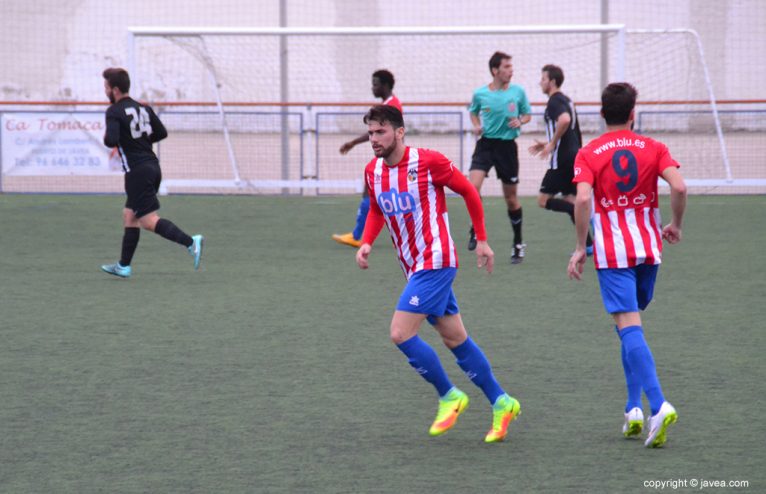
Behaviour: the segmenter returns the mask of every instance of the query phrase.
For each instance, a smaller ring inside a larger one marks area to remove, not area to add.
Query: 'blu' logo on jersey
[[[378,195],[377,200],[379,206],[383,213],[388,216],[393,216],[399,214],[405,214],[413,211],[416,207],[414,197],[408,192],[398,193],[397,189],[391,189],[390,191],[384,192]]]

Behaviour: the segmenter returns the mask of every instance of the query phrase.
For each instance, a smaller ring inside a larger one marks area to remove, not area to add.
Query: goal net
[[[395,92],[403,102],[409,144],[437,149],[467,170],[473,146],[466,106],[474,89],[490,81],[487,60],[494,51],[501,50],[513,56],[514,82],[523,86],[533,104],[534,120],[519,140],[522,171],[521,193],[535,194],[545,167],[524,151],[533,138],[545,138],[541,116],[546,98],[539,90],[540,67],[551,62],[564,68],[564,92],[578,102],[585,141],[603,131],[598,104],[604,82],[627,80],[638,87],[637,130],[667,143],[692,183],[713,188],[730,185],[737,176],[727,158],[723,130],[707,75],[701,48],[692,31],[626,31],[622,25],[589,25],[583,26],[486,27],[476,28],[327,28],[191,29],[131,28],[129,69],[133,80],[133,95],[167,103],[158,109],[171,135],[159,148],[167,187],[172,192],[214,192],[243,193],[288,191],[292,193],[349,192],[361,188],[361,169],[371,156],[368,146],[358,146],[344,157],[337,151],[342,143],[366,132],[360,118],[374,101],[370,93],[370,74],[383,67],[396,74]]]

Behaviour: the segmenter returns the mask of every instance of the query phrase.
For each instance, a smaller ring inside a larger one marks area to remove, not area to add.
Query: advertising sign
[[[103,143],[105,124],[103,112],[31,112],[27,113],[3,113],[0,119],[0,151],[2,155],[2,175],[17,176],[108,175],[122,172],[120,159],[115,149],[106,148]]]

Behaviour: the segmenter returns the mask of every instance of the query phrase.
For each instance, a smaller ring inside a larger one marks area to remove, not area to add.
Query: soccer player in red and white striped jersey
[[[477,191],[446,157],[435,151],[406,147],[403,142],[405,131],[401,112],[393,106],[381,105],[372,108],[364,118],[375,157],[365,168],[365,178],[371,201],[367,222],[356,258],[359,268],[367,269],[372,245],[383,226],[387,225],[402,268],[407,279],[407,284],[400,298],[390,326],[390,338],[407,357],[410,364],[423,378],[434,386],[440,396],[438,412],[429,432],[434,437],[448,431],[468,404],[468,396],[451,384],[434,349],[418,336],[419,327],[426,318],[439,333],[445,345],[453,352],[461,369],[484,393],[493,407],[493,425],[485,437],[486,442],[502,441],[506,435],[508,424],[519,414],[520,404],[502,389],[494,377],[487,358],[466,332],[452,287],[458,264],[456,249],[450,234],[444,187],[448,187],[464,197],[476,234],[478,267],[492,271],[494,255],[486,240],[482,203]]]
[[[665,145],[650,138],[636,134],[629,130],[617,130],[606,134],[588,144],[577,156],[575,168],[577,175],[572,182],[593,184],[594,194],[592,221],[597,242],[594,251],[595,268],[624,268],[644,264],[660,264],[662,248],[659,202],[657,194],[657,180],[667,169],[676,169],[680,166],[674,161]]]
[[[661,256],[663,238],[672,244],[681,240],[682,222],[686,204],[686,185],[665,144],[632,132],[637,91],[628,83],[614,83],[607,86],[602,93],[602,114],[607,124],[607,132],[581,149],[576,157],[573,182],[577,184],[575,211],[577,246],[569,262],[568,271],[570,278],[580,279],[586,257],[586,240],[589,219],[593,229],[594,259],[605,309],[613,316],[622,345],[622,358],[628,394],[623,431],[625,437],[639,437],[644,423],[641,402],[642,388],[649,401],[652,415],[649,421],[649,433],[644,445],[648,447],[660,447],[666,442],[666,428],[677,420],[677,411],[664,399],[651,352],[644,338],[640,313],[651,301]],[[660,176],[670,185],[672,222],[662,229],[658,202],[657,185]]]
[[[377,222],[385,221],[398,252],[400,264],[407,278],[418,271],[458,266],[457,252],[450,236],[444,187],[451,183],[459,190],[459,177],[452,181],[455,170],[450,160],[440,153],[432,150],[405,147],[403,157],[398,165],[391,167],[381,158],[374,159],[365,169],[365,177],[372,197],[376,198],[374,205],[382,214],[373,216]],[[467,201],[471,209],[477,209],[476,203]],[[479,237],[486,240],[486,231]],[[473,210],[474,217],[480,213]]]

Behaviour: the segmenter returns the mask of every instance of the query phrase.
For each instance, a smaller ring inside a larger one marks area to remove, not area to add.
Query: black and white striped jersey
[[[566,113],[570,114],[571,121],[567,130],[563,135],[557,144],[555,151],[551,154],[550,165],[550,169],[557,169],[561,167],[573,168],[575,156],[582,145],[582,139],[577,114],[574,103],[571,99],[561,92],[557,92],[549,98],[545,111],[544,116],[548,141],[550,142],[555,134],[556,130],[557,120],[561,114]]]

